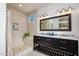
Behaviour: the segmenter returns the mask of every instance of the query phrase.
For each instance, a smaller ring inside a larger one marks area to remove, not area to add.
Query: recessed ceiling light
[[[19,7],[22,7],[22,4],[19,4]]]

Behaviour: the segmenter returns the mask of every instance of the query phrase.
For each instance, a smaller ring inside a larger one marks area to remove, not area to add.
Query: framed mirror
[[[57,16],[44,19],[41,19],[40,22],[40,31],[71,31],[71,14],[67,14],[65,15]]]

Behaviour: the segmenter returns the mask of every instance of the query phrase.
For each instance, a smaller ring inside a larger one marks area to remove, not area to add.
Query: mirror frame
[[[71,14],[64,14],[66,15],[62,15],[53,17],[42,19],[40,19],[40,31],[71,31]],[[48,20],[56,18],[64,17],[67,16],[68,16],[68,21],[69,29],[41,29],[41,21]]]

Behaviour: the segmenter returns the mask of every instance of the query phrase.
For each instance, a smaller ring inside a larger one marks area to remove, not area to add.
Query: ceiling
[[[48,4],[49,3],[9,3],[6,5],[12,8],[14,8],[24,13],[29,13],[38,9],[39,8],[40,8]],[[19,7],[19,4],[22,4],[22,7]]]

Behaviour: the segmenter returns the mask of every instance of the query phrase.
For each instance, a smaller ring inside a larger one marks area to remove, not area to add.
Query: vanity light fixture
[[[70,7],[69,6],[68,11],[71,11],[72,9],[72,7]]]
[[[63,13],[68,11],[72,11],[73,8],[71,6],[67,9],[64,9],[64,7],[61,11],[61,13],[58,9],[56,13],[56,14]]]
[[[43,17],[45,17],[44,13],[42,16]]]
[[[39,18],[41,18],[40,14],[38,17]]]
[[[46,14],[45,12],[45,16],[48,16],[47,12]]]
[[[58,9],[56,13],[59,14],[60,12]]]
[[[19,3],[19,7],[22,7],[24,5],[20,4]]]
[[[47,16],[49,15],[46,13],[43,14],[38,16],[38,18],[48,17]]]
[[[64,7],[62,11],[64,14],[65,10]]]

